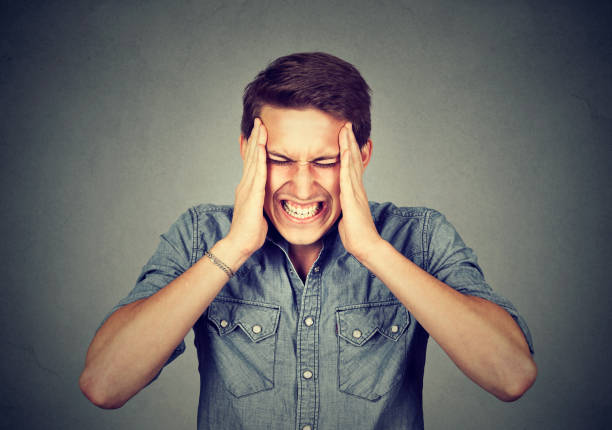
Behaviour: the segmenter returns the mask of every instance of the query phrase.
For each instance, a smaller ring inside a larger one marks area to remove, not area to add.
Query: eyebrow
[[[340,154],[336,153],[337,154],[330,155],[326,155],[318,157],[312,160],[309,161],[311,162],[317,162],[327,160],[336,160],[338,159]],[[285,155],[272,151],[268,150],[267,153],[275,157],[281,158],[287,161],[296,161]]]

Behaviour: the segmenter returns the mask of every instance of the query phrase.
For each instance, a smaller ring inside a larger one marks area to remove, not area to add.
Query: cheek
[[[266,189],[270,189],[274,187],[272,186],[275,182],[278,175],[277,174],[274,170],[274,168],[268,165],[267,167],[266,188]]]
[[[317,177],[317,181],[321,187],[325,189],[333,198],[338,198],[340,191],[339,168],[335,168],[333,169],[327,169],[318,173]]]
[[[286,170],[277,168],[279,167],[267,165],[266,192],[267,196],[272,197],[272,193],[278,190],[287,180],[287,174],[283,171]]]

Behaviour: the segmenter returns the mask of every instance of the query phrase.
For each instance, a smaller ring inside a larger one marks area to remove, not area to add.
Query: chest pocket
[[[274,388],[274,368],[277,331],[280,313],[280,308],[276,305],[217,297],[208,308],[208,319],[210,323],[210,340],[211,344],[210,353],[215,366],[223,380],[226,387],[235,397],[239,397]]]
[[[401,381],[406,358],[406,338],[405,333],[410,321],[407,310],[397,301],[380,302],[347,306],[336,308],[336,319],[338,334],[338,359],[339,391],[370,400],[376,400],[388,392]]]

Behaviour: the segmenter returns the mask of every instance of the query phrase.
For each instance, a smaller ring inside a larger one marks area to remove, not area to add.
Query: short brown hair
[[[243,99],[243,112],[241,124],[241,132],[246,138],[250,135],[255,117],[260,116],[261,108],[266,104],[278,107],[298,109],[312,107],[319,109],[339,119],[350,121],[358,143],[361,148],[369,138],[371,129],[370,108],[370,89],[358,70],[351,64],[335,56],[321,52],[293,54],[276,59],[263,70],[245,88]]]

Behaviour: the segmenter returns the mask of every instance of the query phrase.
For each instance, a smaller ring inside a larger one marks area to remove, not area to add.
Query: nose
[[[311,162],[306,162],[304,163],[296,163],[292,177],[293,187],[293,194],[298,198],[302,200],[308,200],[312,197],[314,188],[315,180],[312,170]]]

